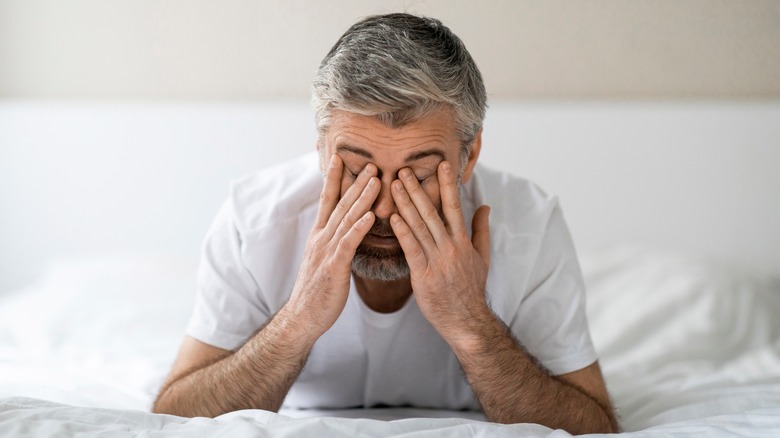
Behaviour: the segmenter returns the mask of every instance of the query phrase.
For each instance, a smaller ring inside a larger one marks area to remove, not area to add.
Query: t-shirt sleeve
[[[271,317],[267,306],[262,300],[262,294],[250,272],[245,265],[243,254],[245,245],[237,221],[237,213],[232,199],[228,199],[219,211],[204,240],[198,271],[195,306],[186,330],[186,334],[207,344],[227,350],[234,350],[238,348]]]
[[[558,375],[579,370],[595,362],[597,358],[590,336],[586,313],[586,296],[584,282],[572,240],[560,208],[556,200],[552,209],[529,277],[527,292],[519,308],[520,315],[514,319],[510,328],[526,349],[552,373]]]

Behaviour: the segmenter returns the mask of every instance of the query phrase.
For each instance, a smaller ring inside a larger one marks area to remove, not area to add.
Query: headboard
[[[219,103],[113,102],[52,102],[0,100],[0,293],[19,286],[39,276],[50,262],[61,259],[122,254],[197,257],[202,236],[225,197],[230,179],[312,150],[316,141],[312,113],[305,102]],[[549,192],[558,195],[580,252],[615,245],[640,245],[704,255],[757,270],[780,272],[780,102],[493,102],[489,108],[484,129],[482,163],[533,179]]]

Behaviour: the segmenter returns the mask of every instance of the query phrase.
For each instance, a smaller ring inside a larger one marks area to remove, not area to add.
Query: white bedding
[[[188,260],[135,257],[118,257],[57,263],[38,284],[0,297],[0,436],[124,435],[165,436],[382,436],[395,435],[429,437],[569,436],[563,432],[528,424],[504,426],[484,422],[479,414],[411,409],[387,409],[310,412],[283,411],[281,415],[255,410],[227,414],[215,419],[187,419],[148,413],[148,408],[173,359],[192,306],[196,264]],[[687,436],[692,434],[762,436],[780,436],[780,319],[780,279],[732,269],[690,257],[623,248],[583,256],[583,269],[589,289],[588,311],[594,339],[609,388],[619,412],[625,436]]]

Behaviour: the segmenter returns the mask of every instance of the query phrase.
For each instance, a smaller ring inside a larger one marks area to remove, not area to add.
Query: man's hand
[[[307,242],[302,263],[290,300],[285,307],[285,311],[292,312],[293,320],[311,322],[311,339],[318,338],[333,325],[341,313],[346,303],[349,291],[352,259],[359,244],[371,228],[375,219],[370,209],[380,190],[379,180],[375,177],[377,168],[372,164],[368,164],[358,176],[354,184],[339,198],[343,167],[343,161],[334,153],[327,170],[318,213],[314,225]]]
[[[399,213],[391,217],[391,225],[405,254],[410,270],[412,287],[420,310],[448,342],[463,341],[471,325],[480,319],[474,317],[489,314],[485,293],[486,278],[489,266],[489,207],[481,206],[475,213],[472,224],[472,238],[469,239],[462,211],[456,175],[449,162],[443,161],[438,168],[438,177],[442,208],[447,224],[442,221],[439,213],[410,170],[405,168],[399,171],[399,181],[393,181],[393,196]]]
[[[489,266],[489,207],[481,206],[475,214],[472,223],[472,239],[467,236],[455,175],[449,163],[441,162],[438,169],[439,190],[446,224],[409,169],[399,171],[399,181],[393,181],[393,196],[399,213],[392,216],[391,225],[403,249],[410,268],[412,287],[420,310],[453,349],[486,416],[491,421],[508,423],[534,422],[576,433],[616,431],[617,426],[597,363],[577,372],[560,377],[550,376],[514,339],[506,326],[489,309],[485,294],[486,279]]]

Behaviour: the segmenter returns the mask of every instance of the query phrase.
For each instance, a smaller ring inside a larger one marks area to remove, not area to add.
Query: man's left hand
[[[465,341],[477,322],[490,314],[485,293],[490,251],[489,206],[482,206],[475,212],[472,223],[472,238],[468,235],[462,210],[456,174],[449,162],[444,161],[438,165],[437,173],[443,214],[446,224],[410,169],[406,168],[399,171],[399,180],[392,183],[392,194],[399,213],[392,215],[390,222],[394,232],[403,250],[410,269],[412,289],[421,312],[450,344],[454,341]]]

